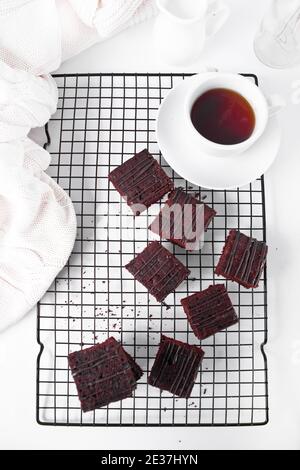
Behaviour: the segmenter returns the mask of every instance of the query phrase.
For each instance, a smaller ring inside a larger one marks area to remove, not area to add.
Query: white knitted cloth
[[[128,26],[147,19],[153,15],[156,9],[155,3],[151,0],[104,0],[100,1],[94,0],[83,2],[80,0],[69,0],[74,9],[85,24],[91,27],[95,26],[98,32],[101,37],[107,37],[118,32]]]
[[[48,153],[28,139],[19,142],[0,145],[0,185],[1,189],[0,202],[1,209],[0,223],[0,328],[2,329],[17,321],[37,303],[67,261],[74,243],[76,234],[76,217],[71,200],[63,190],[43,171],[49,164]],[[9,165],[4,161],[10,158]]]
[[[118,32],[127,27],[148,19],[155,14],[157,10],[155,0],[0,0],[0,59],[15,68],[29,71],[36,75],[40,75],[52,72],[58,68],[61,62],[77,54],[88,47]]]
[[[74,244],[76,233],[76,216],[69,196],[44,172],[50,164],[50,155],[27,137],[30,130],[44,125],[55,111],[57,103],[57,87],[49,73],[58,68],[61,62],[96,42],[113,34],[128,26],[148,18],[155,13],[155,0],[0,0],[0,331],[17,321],[29,311],[43,295],[66,263]]]

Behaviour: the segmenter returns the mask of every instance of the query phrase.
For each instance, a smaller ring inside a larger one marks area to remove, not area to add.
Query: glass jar
[[[254,47],[256,55],[262,62],[271,67],[278,68],[288,68],[300,64],[300,0],[272,0],[271,5],[263,20],[259,31],[255,39]]]

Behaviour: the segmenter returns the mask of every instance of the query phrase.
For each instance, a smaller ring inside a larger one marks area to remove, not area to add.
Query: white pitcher
[[[172,65],[187,65],[192,64],[198,60],[207,38],[215,34],[227,20],[230,11],[228,6],[224,4],[223,0],[157,0],[157,5],[160,13],[155,23],[154,30],[154,40],[157,51],[163,60]]]

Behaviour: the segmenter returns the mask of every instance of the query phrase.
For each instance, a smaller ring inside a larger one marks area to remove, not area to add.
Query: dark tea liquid
[[[194,104],[191,113],[191,118],[194,126],[201,135],[212,142],[225,145],[239,144],[247,140],[253,133],[255,126],[255,114],[249,102],[240,94],[230,89],[217,88],[208,91],[199,97]]]

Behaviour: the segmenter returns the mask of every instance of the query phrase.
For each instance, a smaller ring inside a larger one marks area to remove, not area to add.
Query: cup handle
[[[230,14],[230,10],[229,6],[225,4],[223,0],[213,0],[208,4],[208,9],[206,15],[206,37],[208,38],[212,36],[217,33],[217,32],[223,25],[227,20]]]
[[[273,95],[275,96],[269,97],[268,96],[267,101],[269,108],[269,117],[272,117],[276,115],[284,108],[285,108],[286,104],[284,100],[278,96],[277,96]]]

